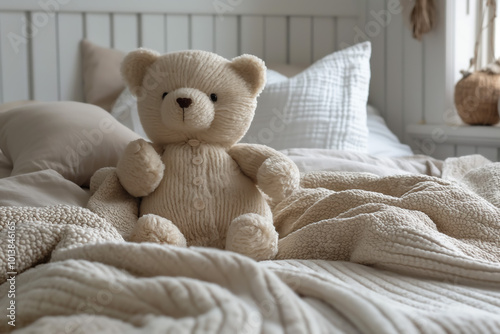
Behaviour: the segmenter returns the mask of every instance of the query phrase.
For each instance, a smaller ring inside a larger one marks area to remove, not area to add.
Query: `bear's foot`
[[[130,241],[137,242],[150,242],[185,247],[187,246],[186,240],[184,236],[177,227],[170,220],[153,214],[148,214],[139,218],[135,227],[131,235]]]
[[[257,214],[251,213],[244,214],[234,219],[231,223],[228,230],[226,241],[226,250],[234,251],[252,258],[257,261],[273,259],[276,255],[278,250],[278,234],[275,229],[272,220]]]

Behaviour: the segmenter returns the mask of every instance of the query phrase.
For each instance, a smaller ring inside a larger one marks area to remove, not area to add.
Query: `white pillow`
[[[367,126],[369,131],[368,138],[368,154],[375,156],[390,157],[408,156],[414,154],[408,145],[402,144],[396,136],[387,126],[385,120],[381,117],[379,112],[372,105],[367,105]],[[111,114],[114,117],[121,123],[144,138],[148,138],[143,128],[138,115],[136,99],[126,87],[113,107]],[[287,79],[287,77],[273,70],[267,70],[267,84],[271,84],[278,81]],[[2,158],[0,153],[0,179],[2,176]],[[6,168],[8,177],[12,166]]]
[[[137,100],[135,96],[131,94],[130,90],[126,87],[119,96],[112,107],[111,114],[114,118],[127,127],[144,138],[148,138],[141,124],[138,112],[137,105]]]
[[[414,155],[411,148],[407,145],[401,143],[397,137],[387,126],[385,121],[380,114],[377,109],[370,105],[367,105],[367,125],[369,130],[368,153],[371,155],[382,157],[397,157]]]
[[[272,85],[276,84],[280,82],[287,81],[289,77],[286,76],[280,72],[279,72],[275,70],[267,69],[266,74],[266,87]],[[260,101],[260,98],[257,100]]]
[[[368,154],[373,156],[384,157],[400,157],[413,155],[411,148],[407,145],[400,142],[398,138],[388,127],[384,119],[376,108],[370,105],[367,105],[367,126],[369,131],[368,138]],[[294,76],[305,70],[308,66],[299,66],[283,64],[265,64],[268,66],[267,81],[269,83],[273,83],[281,80],[285,80],[290,77]]]
[[[272,76],[258,99],[256,114],[249,130],[243,139],[242,142],[265,144],[276,149],[297,148],[317,148],[347,150],[366,152],[368,132],[366,121],[366,106],[369,88],[371,43],[365,42],[329,55],[311,65],[306,70],[291,78],[279,77],[271,72]]]
[[[411,148],[407,145],[401,143],[394,133],[393,134],[387,126],[385,120],[381,117],[379,112],[372,105],[367,105],[367,126],[369,131],[368,138],[368,149],[367,153],[374,156],[387,157],[396,157],[413,155]],[[143,128],[138,115],[136,99],[126,87],[113,107],[111,114],[114,117],[121,123],[144,138],[148,138]],[[282,80],[286,80],[287,77],[273,70],[267,70],[267,84],[271,84]],[[8,175],[10,175],[10,170],[13,168],[8,169]],[[0,179],[2,176],[1,169],[0,171]],[[1,154],[0,156],[0,168],[1,166]]]

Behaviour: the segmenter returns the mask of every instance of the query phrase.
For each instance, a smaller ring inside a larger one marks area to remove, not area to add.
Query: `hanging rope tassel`
[[[421,40],[423,34],[427,33],[432,29],[434,25],[435,9],[434,0],[416,0],[416,3],[411,13],[410,19],[413,27],[413,37],[419,40]]]

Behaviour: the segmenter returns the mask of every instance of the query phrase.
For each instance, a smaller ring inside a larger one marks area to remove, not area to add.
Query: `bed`
[[[500,165],[478,154],[442,160],[415,154],[398,138],[401,115],[393,118],[393,110],[380,110],[380,88],[372,82],[379,74],[374,66],[381,59],[377,43],[352,43],[356,25],[366,20],[367,3],[363,1],[200,1],[185,2],[125,1],[118,7],[114,1],[59,2],[7,1],[0,5],[0,51],[2,104],[0,110],[0,307],[3,311],[0,332],[33,333],[417,333],[500,333]],[[195,48],[215,51],[228,58],[250,52],[263,58],[268,66],[266,87],[260,96],[254,121],[243,142],[266,144],[286,154],[301,170],[301,188],[272,207],[275,227],[280,237],[277,259],[259,262],[235,253],[217,249],[128,242],[125,236],[131,227],[124,206],[137,204],[121,194],[106,195],[105,187],[115,187],[113,179],[100,180],[96,171],[115,166],[128,142],[146,136],[138,118],[136,100],[125,87],[118,69],[125,53],[141,45],[161,51]],[[4,38],[5,31],[21,35],[25,21],[41,24],[28,40]]]

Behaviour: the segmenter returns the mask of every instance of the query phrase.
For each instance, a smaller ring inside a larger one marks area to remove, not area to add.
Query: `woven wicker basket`
[[[494,125],[500,121],[498,109],[498,104],[500,96],[500,75],[480,71],[476,71],[460,80],[455,87],[454,99],[457,110],[460,117],[465,123],[472,125]]]

